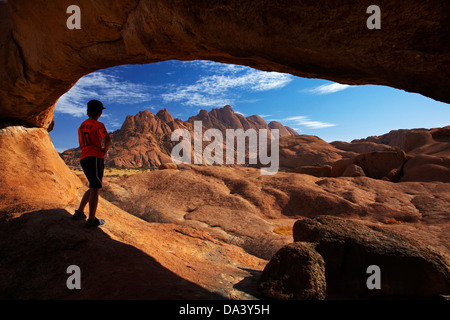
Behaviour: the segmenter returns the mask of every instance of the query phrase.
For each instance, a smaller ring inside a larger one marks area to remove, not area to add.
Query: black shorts
[[[89,182],[89,188],[102,188],[102,182],[104,167],[104,159],[95,157],[87,157],[80,160],[81,166],[86,177]]]

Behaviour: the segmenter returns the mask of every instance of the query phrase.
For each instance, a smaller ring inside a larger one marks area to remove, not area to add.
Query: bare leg
[[[89,199],[89,219],[90,221],[94,221],[98,203],[99,189],[95,188],[90,188]]]
[[[90,190],[92,189],[88,189],[83,196],[78,209],[79,212],[84,212],[84,209],[88,202],[89,202],[90,194]]]

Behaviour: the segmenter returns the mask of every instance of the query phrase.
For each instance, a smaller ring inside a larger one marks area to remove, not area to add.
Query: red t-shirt
[[[81,155],[80,159],[91,156],[93,157],[102,158],[104,157],[104,153],[100,150],[101,146],[101,140],[108,135],[107,131],[103,123],[93,119],[86,119],[80,126],[78,130],[79,143],[81,148]]]

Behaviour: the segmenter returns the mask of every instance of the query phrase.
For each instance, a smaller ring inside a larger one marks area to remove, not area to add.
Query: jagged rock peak
[[[160,110],[156,115],[158,118],[167,123],[170,122],[174,121],[174,119],[170,113],[168,112],[167,108],[163,108],[165,109]]]

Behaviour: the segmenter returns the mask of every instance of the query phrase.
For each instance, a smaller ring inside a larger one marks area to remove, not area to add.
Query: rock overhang
[[[96,70],[123,64],[140,64],[168,60],[207,60],[244,65],[263,70],[282,72],[309,78],[321,78],[348,84],[379,84],[418,93],[443,102],[450,102],[450,45],[447,40],[450,33],[450,3],[438,1],[409,1],[407,5],[380,0],[382,28],[374,30],[368,29],[366,23],[369,16],[366,11],[370,3],[346,1],[338,4],[333,1],[307,2],[227,1],[166,1],[130,0],[113,3],[103,0],[92,2],[85,0],[78,1],[82,21],[80,29],[67,29],[67,3],[59,2],[17,0],[0,3],[1,25],[0,56],[4,62],[0,68],[0,117],[11,119],[46,128],[52,125],[54,106],[59,97],[66,92],[84,75]]]

